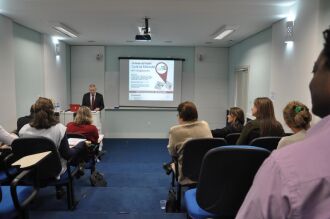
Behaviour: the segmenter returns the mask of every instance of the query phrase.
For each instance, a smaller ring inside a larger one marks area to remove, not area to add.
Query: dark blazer
[[[104,107],[103,95],[99,93],[96,92],[95,99],[95,108],[100,108],[101,111]],[[84,94],[82,102],[82,106],[86,106],[90,108],[91,108],[90,95],[89,91],[88,93]]]

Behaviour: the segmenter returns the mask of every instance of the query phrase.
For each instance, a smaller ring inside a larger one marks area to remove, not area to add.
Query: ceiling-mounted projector
[[[136,35],[135,38],[136,41],[150,41],[151,40],[151,36],[148,34],[144,35]]]
[[[135,37],[136,42],[137,41],[150,41],[151,39],[150,27],[149,27],[148,22],[149,18],[146,17],[144,18],[145,22],[145,27],[138,27],[139,31],[139,35],[138,33]]]

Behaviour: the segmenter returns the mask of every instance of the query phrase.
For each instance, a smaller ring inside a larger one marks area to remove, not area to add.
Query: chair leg
[[[174,172],[172,172],[172,176],[171,185],[173,188],[175,185],[175,176]]]
[[[29,213],[25,208],[23,211],[22,209],[19,213],[18,218],[21,219],[29,219]]]
[[[176,202],[177,206],[177,211],[180,212],[181,210],[181,186],[178,182],[177,185],[177,198]]]
[[[74,194],[74,190],[72,181],[68,183],[67,188],[67,193],[68,205],[68,209],[70,210],[74,210],[76,206],[76,203]]]

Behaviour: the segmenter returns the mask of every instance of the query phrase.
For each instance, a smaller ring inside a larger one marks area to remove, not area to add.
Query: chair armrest
[[[178,163],[178,158],[177,157],[173,157],[172,155],[172,160],[175,166],[175,171],[173,173],[175,177],[175,180],[178,181],[179,170]]]
[[[45,151],[47,152],[38,153],[26,156],[23,157],[16,161],[12,164],[10,165],[15,166],[20,166],[20,169],[32,168],[37,165],[48,156],[51,152],[52,151]]]
[[[17,172],[12,172],[15,174],[13,174],[9,171],[9,167],[10,168],[12,163],[13,163],[14,156],[11,152],[11,154],[8,154],[3,160],[4,170],[3,170],[9,179],[10,179],[14,178],[17,174]],[[14,167],[18,170],[20,168],[18,167]]]
[[[19,183],[21,179],[22,179],[33,170],[31,169],[30,169],[22,171],[19,175],[18,174],[15,178],[11,183],[10,188],[10,190],[14,205],[16,209],[21,210],[25,208],[34,198],[37,194],[39,189],[36,185],[35,183],[33,186],[33,190],[29,196],[21,203],[20,203],[17,192],[17,186]]]

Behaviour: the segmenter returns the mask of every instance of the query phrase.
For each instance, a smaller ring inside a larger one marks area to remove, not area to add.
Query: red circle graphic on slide
[[[163,62],[159,62],[156,66],[155,69],[157,73],[166,84],[167,78],[167,74],[168,68],[167,64]]]

